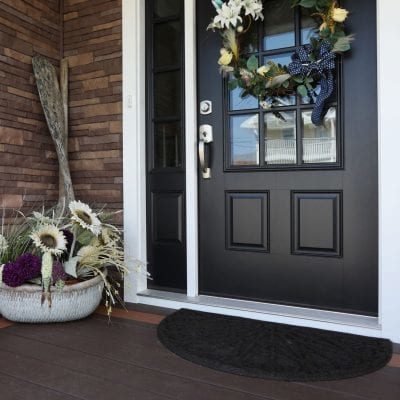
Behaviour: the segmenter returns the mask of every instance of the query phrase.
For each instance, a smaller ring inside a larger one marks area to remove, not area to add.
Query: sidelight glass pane
[[[181,126],[179,121],[174,123],[163,123],[155,124],[155,141],[154,167],[157,168],[178,167],[182,167],[181,140]]]
[[[265,131],[265,160],[268,165],[297,164],[296,135],[296,111],[289,111],[287,112],[269,112],[264,115]]]
[[[181,0],[154,0],[154,16],[157,18],[162,18],[172,16],[179,15],[180,11],[181,4]]]
[[[155,115],[156,118],[171,117],[179,117],[181,114],[181,71],[175,71],[171,72],[157,73],[154,78],[154,93]]]
[[[264,14],[265,18],[264,23],[264,50],[272,50],[295,46],[295,29],[294,10],[291,0],[269,0],[265,2],[265,10]]]
[[[157,67],[175,65],[180,64],[181,60],[181,27],[180,22],[167,22],[154,25],[154,66]]]
[[[303,163],[335,163],[337,160],[337,136],[336,131],[337,121],[336,108],[331,106],[328,111],[321,126],[315,126],[311,120],[312,110],[302,111],[303,145]]]
[[[259,114],[250,114],[248,115],[232,116],[230,119],[230,157],[232,166],[252,166],[259,165]]]

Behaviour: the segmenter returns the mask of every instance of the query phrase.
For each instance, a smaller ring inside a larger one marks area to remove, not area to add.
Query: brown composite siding
[[[120,0],[0,0],[0,207],[19,207],[23,205],[28,207],[39,204],[44,200],[53,201],[57,199],[57,182],[58,170],[54,148],[46,125],[32,74],[31,59],[34,54],[47,55],[57,66],[62,55],[68,57],[70,66],[70,133],[69,152],[72,176],[77,198],[100,205],[106,204],[108,208],[122,208],[122,5]],[[61,22],[60,14],[65,18]]]
[[[77,197],[91,203],[107,204],[107,208],[122,208],[122,9],[121,0],[64,0],[64,56],[70,59],[70,155],[72,175]]]
[[[34,82],[31,64],[32,55],[39,54],[45,55],[58,65],[60,57],[60,17],[58,0],[0,0],[0,207],[31,207],[46,200],[50,201],[57,198],[57,166],[54,148],[47,129]]]

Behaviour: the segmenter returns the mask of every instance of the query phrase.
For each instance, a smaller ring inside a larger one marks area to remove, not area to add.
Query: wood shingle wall
[[[46,200],[51,201],[57,199],[57,167],[55,151],[46,126],[32,72],[31,59],[36,54],[41,54],[49,58],[58,66],[60,55],[61,30],[59,0],[0,0],[0,208],[7,208],[24,206],[29,208],[40,204]]]
[[[37,53],[47,56],[58,66],[61,56],[68,57],[70,66],[70,134],[69,153],[72,176],[77,198],[92,204],[105,205],[109,208],[122,208],[122,0],[0,0],[0,207],[36,206],[45,200],[50,201],[57,200],[57,183],[58,171],[55,152],[43,115],[32,73],[31,58]]]

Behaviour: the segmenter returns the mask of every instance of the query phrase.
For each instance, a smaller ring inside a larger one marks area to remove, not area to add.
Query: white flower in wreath
[[[231,24],[236,29],[237,24],[242,22],[242,19],[240,15],[241,9],[235,6],[228,6],[225,2],[221,8],[217,10],[218,15],[215,17],[213,22],[211,26],[216,28],[221,27],[221,29],[225,27],[228,29]]]
[[[268,65],[264,65],[262,66],[257,69],[257,73],[262,76],[266,76],[264,75],[267,74],[271,68],[272,67]]]
[[[334,8],[332,12],[332,19],[336,22],[340,23],[344,22],[347,18],[349,13],[350,12],[345,9],[341,8],[336,7],[338,8]]]
[[[47,253],[51,255],[61,255],[66,249],[66,240],[64,235],[56,226],[52,225],[43,225],[36,230],[31,233],[30,237],[33,241],[34,245],[39,249],[45,254]]]
[[[260,0],[244,0],[243,2],[243,6],[245,9],[245,14],[246,16],[251,15],[255,21],[259,19],[264,20],[263,10],[263,6]]]
[[[101,231],[101,223],[97,216],[88,205],[79,201],[73,201],[69,204],[69,208],[72,215],[71,217],[72,221],[79,225],[84,229],[91,231],[94,235],[98,236]]]
[[[8,248],[8,243],[6,238],[1,234],[0,235],[0,255],[5,252]]]

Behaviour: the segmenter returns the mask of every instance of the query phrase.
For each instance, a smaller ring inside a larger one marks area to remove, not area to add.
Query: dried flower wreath
[[[298,93],[301,97],[315,98],[315,104],[312,115],[312,122],[316,125],[321,125],[325,114],[325,103],[333,93],[335,85],[334,71],[336,67],[335,59],[338,53],[343,53],[350,50],[353,36],[345,34],[344,23],[348,16],[347,9],[340,8],[336,0],[293,0],[293,7],[303,7],[309,10],[316,23],[315,35],[310,38],[310,43],[297,48],[292,57],[292,61],[289,65],[285,66],[269,61],[264,65],[260,65],[257,57],[253,55],[248,57],[242,49],[251,26],[254,22],[264,19],[262,0],[213,0],[212,2],[217,12],[208,29],[218,30],[222,36],[223,44],[218,62],[221,71],[224,75],[232,74],[233,78],[229,82],[229,89],[242,88],[242,98],[250,95],[258,98],[262,107],[269,110],[274,104],[277,97]]]

